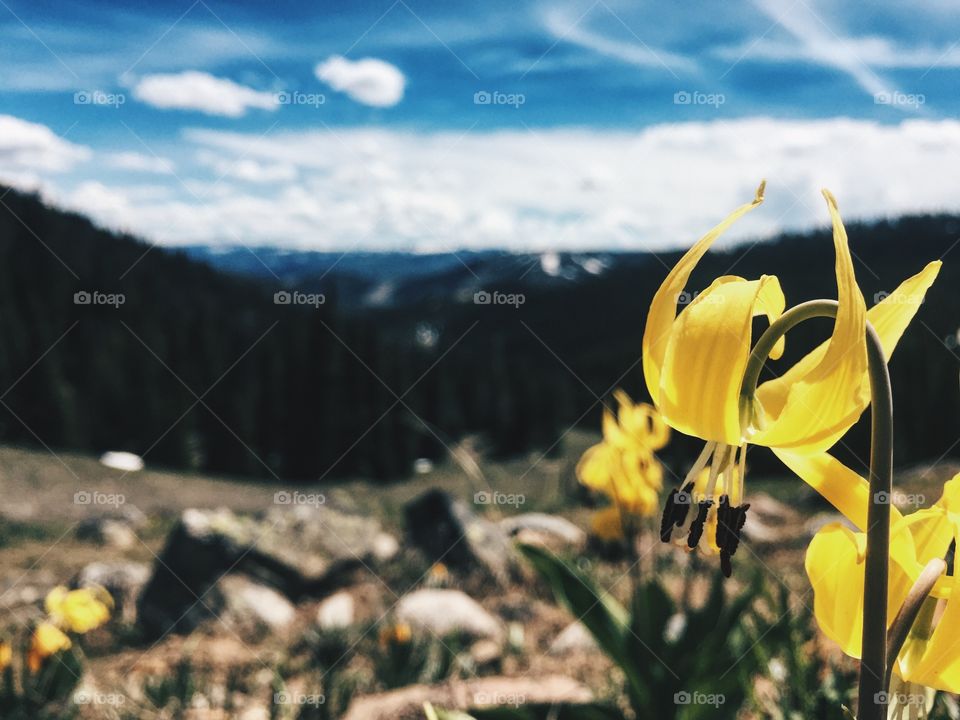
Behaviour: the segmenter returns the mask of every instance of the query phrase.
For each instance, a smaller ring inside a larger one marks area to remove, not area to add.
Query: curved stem
[[[932,591],[937,581],[947,570],[947,563],[942,558],[933,558],[928,563],[917,580],[912,587],[899,612],[891,625],[887,641],[887,655],[888,661],[884,677],[884,687],[889,687],[892,670],[905,641],[916,620],[925,601]]]
[[[881,720],[886,707],[874,699],[886,689],[887,645],[886,641],[890,518],[890,500],[892,492],[893,433],[892,394],[888,370],[882,346],[874,328],[867,321],[866,332],[868,368],[871,393],[871,450],[869,479],[871,500],[868,508],[864,590],[862,653],[857,720]],[[815,300],[796,306],[777,319],[759,339],[748,361],[741,390],[741,413],[746,423],[752,421],[753,400],[762,367],[778,341],[791,329],[803,321],[817,317],[836,318],[838,305],[837,301]]]

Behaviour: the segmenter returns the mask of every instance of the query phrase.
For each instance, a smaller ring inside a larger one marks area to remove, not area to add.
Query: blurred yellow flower
[[[409,624],[400,622],[381,627],[378,638],[380,646],[385,649],[397,645],[404,645],[410,642],[412,638],[412,630]]]
[[[866,536],[839,524],[832,524],[820,529],[807,550],[805,568],[814,590],[814,611],[819,626],[849,657],[860,658],[863,621],[863,583],[865,568]],[[956,639],[960,636],[960,567],[953,558],[953,566],[947,575],[939,579],[913,627],[894,666],[894,671],[905,683],[960,693],[960,655]],[[960,537],[960,474],[945,484],[942,498],[931,508],[917,511],[899,519],[891,528],[888,617],[891,624],[924,567],[931,559],[948,557]]]
[[[621,513],[616,506],[610,506],[594,512],[590,517],[590,529],[592,534],[600,540],[607,542],[614,542],[623,539],[624,535]]]
[[[663,468],[653,453],[664,446],[669,438],[669,430],[653,407],[644,403],[634,403],[624,391],[617,389],[614,394],[618,404],[617,416],[605,408],[602,422],[603,440],[586,451],[578,463],[576,471],[579,481],[584,485],[607,495],[620,511],[634,515],[645,516],[654,514],[658,507],[658,497],[663,484]]]
[[[0,672],[10,666],[12,659],[12,647],[8,641],[4,640],[0,642]]]
[[[643,366],[648,389],[665,422],[674,429],[708,442],[684,483],[669,495],[663,517],[662,536],[667,542],[682,528],[696,529],[704,524],[687,519],[690,504],[675,501],[692,492],[693,484],[704,468],[710,468],[709,480],[694,512],[706,516],[717,503],[721,565],[727,575],[749,504],[744,504],[743,473],[747,443],[768,446],[793,470],[861,528],[865,525],[869,493],[867,484],[850,484],[848,479],[822,470],[833,461],[826,452],[857,420],[869,403],[865,323],[873,324],[888,358],[937,274],[941,263],[933,261],[868,312],[855,276],[845,230],[833,195],[823,191],[833,225],[838,307],[831,338],[777,377],[754,388],[742,388],[751,348],[753,319],[762,315],[772,323],[784,313],[785,299],[777,277],[764,275],[755,281],[732,275],[721,276],[677,312],[690,275],[715,240],[738,219],[762,203],[764,186],[762,182],[753,201],[740,207],[699,240],[672,269],[652,301],[643,338]],[[782,337],[769,356],[778,360],[785,346]],[[735,501],[729,496],[732,484],[738,485],[739,498]],[[719,492],[717,482],[730,481]],[[700,541],[690,536],[690,548]]]
[[[36,627],[33,633],[27,659],[27,665],[30,671],[35,673],[39,671],[46,659],[61,651],[68,650],[72,645],[70,639],[55,625],[49,622],[43,622]]]
[[[91,631],[109,620],[112,606],[110,595],[103,588],[85,588],[73,590],[60,586],[50,591],[45,600],[45,608],[52,621],[61,628],[81,634]]]

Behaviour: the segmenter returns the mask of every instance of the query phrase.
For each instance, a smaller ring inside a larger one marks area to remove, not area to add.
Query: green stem
[[[886,689],[884,682],[887,664],[887,646],[886,641],[890,520],[890,500],[892,493],[893,434],[892,393],[887,365],[881,342],[874,329],[868,322],[866,328],[868,371],[870,380],[872,433],[869,482],[871,500],[868,508],[864,590],[862,651],[857,720],[881,720],[886,707],[875,701],[875,697]],[[838,307],[837,301],[815,300],[796,306],[777,319],[759,339],[748,361],[741,390],[741,413],[746,423],[752,421],[753,400],[762,367],[779,339],[801,322],[817,317],[836,318]]]
[[[891,625],[887,640],[887,654],[888,662],[885,673],[884,682],[885,687],[889,687],[890,680],[894,665],[900,652],[918,617],[936,583],[947,570],[947,563],[942,558],[933,558],[927,564],[919,577],[912,587],[900,610]]]

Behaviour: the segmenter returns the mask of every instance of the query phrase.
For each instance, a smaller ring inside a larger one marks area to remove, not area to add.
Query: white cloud
[[[134,152],[119,152],[108,155],[105,159],[107,164],[115,168],[129,171],[170,175],[174,173],[175,164],[170,159]]]
[[[71,143],[58,135],[45,125],[29,122],[10,115],[0,115],[0,169],[9,172],[37,171],[62,172],[71,169],[76,163],[88,159],[92,153],[88,148]]]
[[[399,103],[403,96],[406,80],[402,72],[392,64],[373,58],[366,58],[354,61],[338,55],[334,55],[316,66],[315,71],[317,78],[335,90],[344,93],[357,102],[376,107],[390,107]]]
[[[189,131],[185,146],[196,151],[178,159],[178,172],[190,190],[170,180],[168,195],[137,185],[112,186],[90,181],[58,196],[107,225],[128,229],[165,244],[212,243],[280,244],[289,247],[430,250],[500,247],[529,250],[592,249],[660,250],[687,246],[735,207],[751,197],[760,178],[769,179],[766,205],[736,224],[720,244],[828,223],[820,187],[833,189],[846,219],[896,216],[907,212],[960,211],[951,172],[960,165],[960,121],[908,119],[896,125],[849,119],[794,121],[753,117],[734,121],[662,124],[636,132],[562,129],[483,132],[406,132],[381,129],[345,129],[290,132],[266,135],[205,130]],[[236,171],[212,178],[208,168]]]
[[[178,74],[158,74],[143,76],[133,88],[134,97],[143,102],[161,109],[192,110],[211,115],[239,118],[252,108],[274,111],[278,106],[275,94],[271,92],[259,91],[224,78],[219,78],[204,72],[186,71]]]

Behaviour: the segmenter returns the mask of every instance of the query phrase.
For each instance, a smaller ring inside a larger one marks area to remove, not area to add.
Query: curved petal
[[[814,591],[814,613],[819,626],[828,637],[836,642],[847,655],[858,659],[861,655],[863,616],[863,589],[865,570],[866,538],[865,533],[856,533],[837,522],[826,526],[817,532],[808,548],[805,560],[805,568]],[[891,582],[888,595],[888,625],[893,622],[908,593],[910,584]],[[913,556],[914,549],[908,532],[891,535],[891,554],[893,558],[907,559]],[[897,564],[891,559],[891,569]]]
[[[659,409],[667,424],[682,432],[710,441],[740,446],[743,437],[739,408],[739,396],[751,344],[753,318],[760,313],[774,321],[783,311],[786,300],[776,277],[764,276],[754,282],[729,275],[716,280],[679,314],[670,334],[660,376]]]
[[[869,401],[869,388],[862,383],[867,371],[866,338],[866,311],[864,299],[857,285],[846,233],[834,198],[828,191],[823,190],[833,223],[839,308],[832,335],[818,359],[805,365],[802,372],[795,373],[789,384],[782,384],[778,404],[758,392],[766,424],[751,437],[752,443],[812,453],[828,449],[852,424]]]
[[[868,311],[866,316],[878,335],[885,353],[885,357],[889,360],[900,338],[923,302],[926,293],[936,278],[942,265],[939,260],[930,263],[920,272],[904,281],[897,289]],[[822,363],[830,341],[819,346],[780,376],[764,383],[758,388],[757,395],[766,415],[775,417],[782,414],[790,389]],[[852,396],[856,401],[849,406],[842,421],[837,423],[832,433],[822,437],[816,445],[825,449],[831,446],[854,424],[868,404],[869,390],[869,376],[865,371],[860,380],[860,392]]]
[[[673,324],[676,317],[678,297],[684,290],[690,275],[696,265],[717,238],[742,216],[762,203],[765,183],[761,182],[753,201],[740,207],[702,237],[680,260],[669,273],[653,298],[648,314],[642,344],[642,354],[645,379],[652,399],[658,404],[661,370]]]
[[[826,453],[811,455],[793,453],[775,448],[772,450],[783,463],[829,502],[862,532],[866,529],[870,492],[869,483],[857,473]],[[891,506],[891,527],[903,520],[903,516],[896,507]]]

